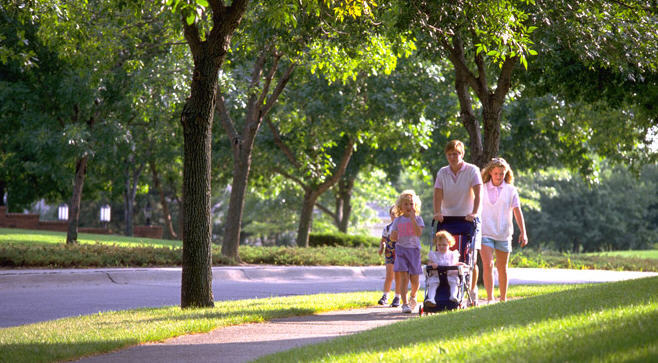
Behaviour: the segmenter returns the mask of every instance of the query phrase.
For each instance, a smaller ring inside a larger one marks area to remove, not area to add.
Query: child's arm
[[[384,251],[386,239],[382,236],[380,243],[379,254],[380,255],[382,255]]]
[[[415,210],[412,210],[410,217],[413,229],[416,236],[420,237],[422,234],[422,226],[418,225],[416,218],[416,215]]]

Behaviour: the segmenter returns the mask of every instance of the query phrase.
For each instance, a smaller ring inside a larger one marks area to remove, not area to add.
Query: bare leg
[[[394,278],[395,274],[393,270],[393,264],[386,264],[386,275],[384,284],[383,291],[386,294],[390,292],[391,288]],[[396,293],[397,291],[397,283],[396,285]]]
[[[480,255],[482,260],[483,270],[483,278],[484,284],[486,291],[488,300],[494,300],[493,283],[493,269],[494,265],[493,256],[493,250],[490,246],[483,245],[480,251]],[[500,251],[496,251],[497,254]]]
[[[409,276],[409,273],[405,271],[401,271],[403,272],[397,272],[395,273],[396,279],[396,290],[399,285],[399,289],[401,296],[402,304],[407,304],[407,296]]]
[[[417,275],[409,275],[409,277],[411,284],[411,291],[410,296],[415,298],[418,290],[419,288],[419,275],[415,274]]]
[[[498,271],[498,275],[500,295],[500,301],[507,301],[506,293],[507,293],[508,282],[507,269],[509,257],[509,253],[497,250],[496,251],[496,266]]]

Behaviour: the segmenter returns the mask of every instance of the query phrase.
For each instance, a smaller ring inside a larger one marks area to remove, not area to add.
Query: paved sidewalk
[[[86,358],[79,361],[84,363],[137,362],[227,362],[233,363],[250,361],[265,355],[327,340],[340,336],[356,333],[418,316],[417,312],[410,314],[402,314],[400,308],[392,308],[385,306],[377,306],[368,308],[340,311],[336,311],[315,315],[276,319],[266,323],[246,324],[217,329],[204,334],[185,335],[154,344],[145,344],[108,354]]]

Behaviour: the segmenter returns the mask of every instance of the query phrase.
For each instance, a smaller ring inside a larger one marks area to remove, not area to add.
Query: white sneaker
[[[490,305],[495,304],[498,302],[494,299],[490,300],[487,300],[487,305]]]
[[[402,312],[405,313],[411,313],[412,311],[412,310],[409,306],[408,304],[403,304],[402,307]]]
[[[470,295],[473,303],[473,306],[479,306],[478,295],[478,290],[476,289],[474,289],[470,291]]]
[[[454,302],[458,302],[459,301],[457,297],[455,296],[451,296],[449,299]]]

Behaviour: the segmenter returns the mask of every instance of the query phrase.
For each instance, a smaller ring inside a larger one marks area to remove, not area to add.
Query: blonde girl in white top
[[[480,253],[483,266],[483,278],[489,304],[496,302],[493,293],[493,276],[494,256],[499,279],[500,301],[506,301],[508,283],[507,270],[509,255],[511,251],[513,228],[512,215],[520,229],[519,244],[523,247],[528,243],[524,221],[516,188],[512,185],[514,180],[513,173],[508,163],[502,158],[493,158],[485,167],[482,172],[482,178],[484,185],[482,189],[482,243]]]

